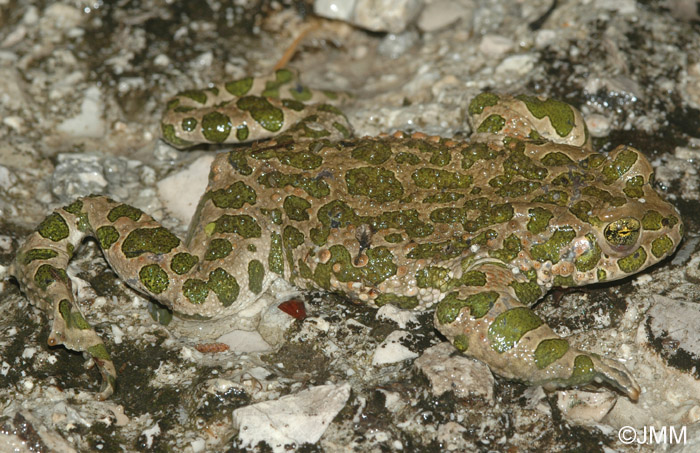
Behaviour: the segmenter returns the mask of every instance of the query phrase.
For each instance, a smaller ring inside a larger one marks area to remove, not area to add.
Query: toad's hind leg
[[[107,398],[113,393],[116,380],[115,367],[101,339],[85,319],[76,303],[66,269],[74,251],[85,237],[94,237],[117,275],[131,287],[157,300],[177,312],[186,315],[212,317],[233,311],[239,306],[244,306],[269,284],[268,279],[252,282],[254,273],[239,273],[234,276],[228,273],[219,259],[193,254],[177,237],[140,210],[101,196],[93,196],[80,199],[48,216],[28,238],[19,250],[11,271],[32,303],[44,310],[53,319],[49,341],[49,345],[63,345],[69,349],[86,353],[94,359],[103,378],[100,398]],[[254,253],[242,239],[236,258],[248,263],[255,261]]]
[[[626,394],[632,400],[637,400],[641,389],[623,365],[615,361],[571,347],[568,341],[555,334],[528,306],[544,295],[544,289],[538,285],[534,279],[518,281],[510,270],[498,265],[485,264],[469,272],[480,274],[479,278],[471,279],[481,285],[462,287],[458,290],[447,294],[438,305],[435,314],[435,325],[459,350],[488,364],[491,370],[504,377],[547,387],[566,387],[586,385],[595,382],[607,382]]]

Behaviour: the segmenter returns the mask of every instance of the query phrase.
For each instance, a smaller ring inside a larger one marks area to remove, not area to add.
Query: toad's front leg
[[[536,283],[536,276],[531,280],[518,281],[510,270],[498,264],[484,264],[470,272],[483,273],[482,286],[464,286],[446,295],[437,306],[434,322],[438,330],[452,342],[457,349],[488,364],[491,370],[504,377],[547,387],[571,387],[603,382],[611,384],[636,402],[641,389],[630,373],[619,362],[573,348],[566,339],[561,338],[523,302],[530,304],[542,297],[546,291]]]

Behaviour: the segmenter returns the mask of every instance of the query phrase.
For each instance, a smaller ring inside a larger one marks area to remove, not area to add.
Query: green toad
[[[247,78],[204,90],[181,93],[170,102],[162,124],[164,138],[179,148],[196,143],[236,143],[273,137],[217,156],[211,168],[209,184],[183,241],[140,210],[102,196],[84,197],[48,216],[20,249],[12,270],[28,297],[54,319],[48,343],[91,354],[105,379],[100,398],[109,397],[116,382],[116,371],[104,344],[79,312],[65,269],[74,251],[86,235],[96,238],[114,271],[129,285],[185,317],[212,318],[234,316],[253,302],[277,278],[285,278],[301,288],[317,288],[340,293],[374,306],[392,304],[407,309],[434,310],[434,326],[462,352],[486,362],[496,374],[534,384],[571,387],[604,380],[636,400],[641,389],[622,364],[575,348],[558,336],[529,308],[553,286],[575,286],[625,277],[660,261],[674,251],[682,238],[682,223],[676,210],[653,190],[653,168],[639,151],[623,145],[606,155],[593,152],[582,114],[567,104],[555,100],[482,93],[467,108],[476,133],[466,142],[415,134],[353,139],[346,118],[331,102],[337,95],[302,88],[291,71],[281,70],[267,78]]]

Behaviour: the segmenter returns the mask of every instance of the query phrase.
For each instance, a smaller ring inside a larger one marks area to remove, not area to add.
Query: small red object
[[[296,319],[301,320],[306,319],[306,312],[304,304],[302,301],[295,299],[291,299],[278,305],[278,308]]]

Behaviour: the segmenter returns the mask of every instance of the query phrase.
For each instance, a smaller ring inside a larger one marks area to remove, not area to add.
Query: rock
[[[429,4],[423,9],[418,19],[417,25],[423,32],[431,32],[445,28],[457,22],[466,18],[467,22],[472,20],[472,9],[474,5],[470,1],[468,5],[450,0],[439,0]]]
[[[390,320],[396,323],[400,329],[405,329],[410,322],[418,326],[419,322],[416,311],[410,310],[403,310],[390,304],[386,304],[379,308],[376,314],[376,318],[380,320]]]
[[[456,397],[465,398],[472,395],[484,398],[493,404],[493,392],[494,378],[487,366],[481,362],[461,355],[453,355],[456,350],[450,343],[445,342],[425,350],[422,356],[415,361],[415,366],[423,372],[431,382],[433,392],[437,397],[450,390],[454,391]]]
[[[401,344],[401,341],[405,339],[410,335],[407,331],[397,330],[388,335],[386,339],[379,345],[375,351],[372,361],[373,366],[394,363],[415,358],[419,355]]]
[[[236,409],[233,413],[233,424],[239,431],[239,447],[254,447],[261,441],[267,443],[275,453],[288,451],[288,445],[299,446],[304,443],[314,443],[318,441],[336,415],[344,406],[350,394],[350,385],[346,383],[342,385],[323,385],[310,388],[292,395],[288,395],[275,400],[267,401]]]
[[[102,119],[104,115],[104,105],[101,91],[96,85],[86,90],[81,104],[80,111],[76,116],[66,119],[57,126],[58,130],[73,138],[102,138],[105,134],[106,126]]]
[[[157,187],[159,197],[170,214],[179,219],[183,224],[187,224],[192,217],[200,199],[205,190],[207,185],[210,166],[215,156],[211,154],[207,154],[202,156],[180,171],[172,174],[158,182]],[[183,190],[186,186],[187,190]]]
[[[595,392],[588,392],[577,390],[565,390],[557,393],[557,405],[564,416],[578,424],[592,425],[599,422],[605,417],[615,404],[617,400],[616,395],[609,391]]]
[[[379,32],[400,33],[410,24],[414,21],[423,6],[422,0],[351,0],[347,1],[333,0],[315,0],[314,5],[314,12],[320,16],[345,21],[369,30]]]

